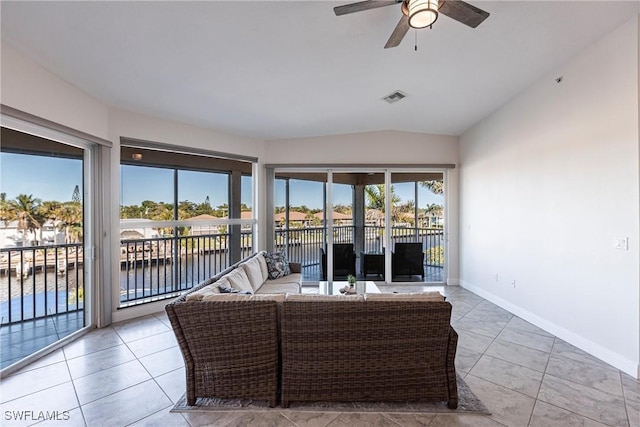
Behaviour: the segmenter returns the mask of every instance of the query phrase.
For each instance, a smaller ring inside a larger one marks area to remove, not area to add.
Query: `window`
[[[171,152],[136,146],[123,146],[121,154],[121,250],[120,297],[121,307],[173,296],[178,292],[188,289],[221,271],[253,251],[252,166],[250,162],[219,158],[198,153]]]

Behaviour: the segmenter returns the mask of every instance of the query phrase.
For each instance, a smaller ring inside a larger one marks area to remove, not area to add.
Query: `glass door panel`
[[[325,209],[327,173],[322,172],[318,173],[311,172],[305,173],[276,171],[274,186],[274,249],[286,252],[290,261],[302,264],[303,281],[313,281],[324,280],[326,269],[327,228],[325,218]]]
[[[363,228],[362,247],[359,251],[359,258],[360,274],[363,279],[383,280],[385,275],[386,234],[385,229],[386,193],[385,186],[385,175],[382,171],[378,173],[365,173],[360,176],[359,183],[356,187],[356,205],[363,205]]]
[[[443,180],[444,176],[442,172],[403,172],[391,174],[391,194],[392,198],[391,209],[392,280],[398,282],[436,282],[440,283],[444,281],[444,193]]]
[[[89,228],[85,229],[86,189],[90,184],[84,178],[86,150],[2,127],[0,158],[0,311],[1,324],[0,368],[4,368],[83,328],[87,323],[85,295],[90,285],[90,268],[84,257],[85,241]]]

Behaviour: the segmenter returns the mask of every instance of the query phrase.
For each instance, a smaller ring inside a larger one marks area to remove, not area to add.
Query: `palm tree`
[[[16,214],[11,203],[6,199],[6,193],[0,193],[0,221],[2,221],[5,228],[8,227],[10,222],[16,219]]]
[[[79,241],[82,234],[83,218],[82,205],[78,202],[69,201],[62,203],[56,215],[59,220],[61,225],[65,227],[65,243],[76,243]]]
[[[429,181],[420,181],[419,184],[424,187],[430,190],[432,193],[437,194],[443,194],[444,186],[443,181],[441,180],[431,180]]]
[[[38,210],[42,200],[33,197],[33,195],[19,194],[15,199],[8,202],[15,213],[18,223],[17,229],[22,231],[23,235],[23,246],[26,245],[27,232],[31,232],[41,228],[42,218]]]
[[[365,188],[365,194],[368,201],[367,209],[375,209],[385,213],[385,184],[376,184],[374,185],[367,185]],[[402,201],[395,193],[394,185],[390,186],[391,214],[392,222],[397,222],[400,217],[397,205]]]
[[[37,208],[38,214],[42,219],[42,226],[49,220],[55,223],[58,219],[58,214],[61,207],[61,203],[56,201],[45,201]],[[43,231],[43,227],[40,227],[40,241],[43,241],[42,233]]]

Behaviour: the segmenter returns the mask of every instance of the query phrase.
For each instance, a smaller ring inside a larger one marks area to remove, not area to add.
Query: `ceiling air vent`
[[[406,97],[406,94],[398,90],[397,90],[386,96],[383,99],[389,103],[394,103]]]

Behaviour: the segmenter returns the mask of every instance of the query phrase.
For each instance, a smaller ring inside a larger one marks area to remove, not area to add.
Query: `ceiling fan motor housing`
[[[430,26],[435,23],[438,17],[438,0],[406,0],[402,2],[401,10],[404,15],[408,16],[409,24],[412,28],[425,28]]]

